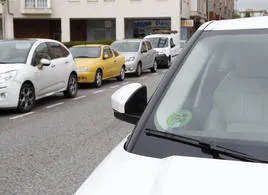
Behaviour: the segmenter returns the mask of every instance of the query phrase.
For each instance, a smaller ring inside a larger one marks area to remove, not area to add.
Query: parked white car
[[[29,112],[34,106],[36,100],[52,95],[58,92],[63,92],[66,97],[71,98],[75,97],[77,93],[77,77],[76,66],[72,56],[67,48],[62,44],[56,41],[47,39],[30,39],[26,40],[17,40],[1,41],[0,44],[0,109],[15,108],[20,112]]]
[[[174,60],[179,54],[182,48],[180,46],[180,38],[178,33],[171,33],[169,34],[154,34],[146,36],[145,37],[144,39],[147,40],[151,41],[153,47],[158,53],[157,60],[157,64],[160,66],[164,66],[168,69]]]
[[[267,59],[268,33],[268,17],[215,21],[209,22],[201,26],[188,43],[188,45],[176,60],[148,103],[147,99],[146,86],[136,83],[124,86],[112,95],[112,107],[116,118],[137,125],[132,133],[111,152],[79,189],[75,195],[102,195],[106,194],[119,195],[198,195],[228,195],[250,195],[254,194],[267,195],[268,155],[268,70]]]
[[[157,61],[156,63],[157,52],[153,50],[151,42],[146,40],[133,39],[133,40],[127,39],[129,40],[125,40],[117,41],[113,42],[111,46],[117,51],[121,54],[125,56],[126,73],[134,73],[138,76],[140,76],[144,70],[149,69],[153,72],[156,72],[157,68]]]

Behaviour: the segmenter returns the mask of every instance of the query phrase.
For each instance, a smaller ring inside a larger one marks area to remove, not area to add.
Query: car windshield
[[[166,132],[178,135],[208,137],[218,139],[238,140],[242,141],[265,142],[268,144],[268,59],[267,51],[268,41],[268,35],[267,31],[248,30],[244,31],[216,32],[204,32],[183,62],[181,68],[176,74],[157,108],[152,120],[155,127],[158,131]]]
[[[99,46],[88,46],[86,47],[74,47],[70,48],[70,50],[74,58],[99,58],[101,53],[101,47]]]
[[[5,64],[22,63],[26,63],[26,62],[28,55],[29,52],[34,42],[35,41],[30,41],[24,40],[22,41],[1,41],[0,44],[0,64]]]
[[[119,52],[137,52],[139,51],[140,43],[141,42],[131,42],[125,41],[127,42],[123,41],[125,42],[114,42],[112,45],[113,48]]]
[[[150,41],[151,41],[151,42],[153,46],[153,48],[163,48],[168,47],[168,38],[160,37],[155,37],[153,38],[145,38]]]

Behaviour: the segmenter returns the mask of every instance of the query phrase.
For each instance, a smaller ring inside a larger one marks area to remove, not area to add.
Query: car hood
[[[77,68],[83,68],[81,67],[96,65],[98,62],[99,64],[99,58],[76,58],[75,61]]]
[[[194,195],[198,194],[203,195],[213,195],[217,194],[224,195],[228,194],[237,195],[250,195],[255,194],[262,195],[267,194],[266,180],[268,173],[268,164],[251,163],[236,161],[208,159],[178,156],[174,156],[162,159],[158,159],[141,156],[129,153],[123,150],[123,141],[117,148],[113,150],[84,183],[76,193],[76,195],[102,195],[106,194],[123,195],[179,195]]]
[[[3,73],[8,72],[13,70],[17,70],[21,68],[21,67],[25,65],[26,64],[0,64],[0,74]]]
[[[123,54],[121,55],[125,56],[125,58],[126,60],[130,58],[131,57],[135,57],[139,54],[136,52],[122,52],[119,54]]]

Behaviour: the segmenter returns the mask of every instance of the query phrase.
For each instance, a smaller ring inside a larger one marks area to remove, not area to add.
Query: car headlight
[[[11,71],[7,72],[0,74],[0,83],[4,83],[14,79],[17,73],[17,71]]]
[[[90,70],[89,67],[80,67],[82,68],[77,68],[77,72],[86,72]]]
[[[130,62],[135,60],[135,57],[131,57],[127,59],[126,58],[126,62]]]

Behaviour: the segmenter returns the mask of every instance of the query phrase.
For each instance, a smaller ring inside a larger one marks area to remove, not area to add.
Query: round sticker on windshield
[[[192,115],[191,112],[190,112],[186,110],[183,110],[176,112],[170,115],[167,120],[167,124],[169,128],[177,128],[186,126],[190,121],[192,119]]]

